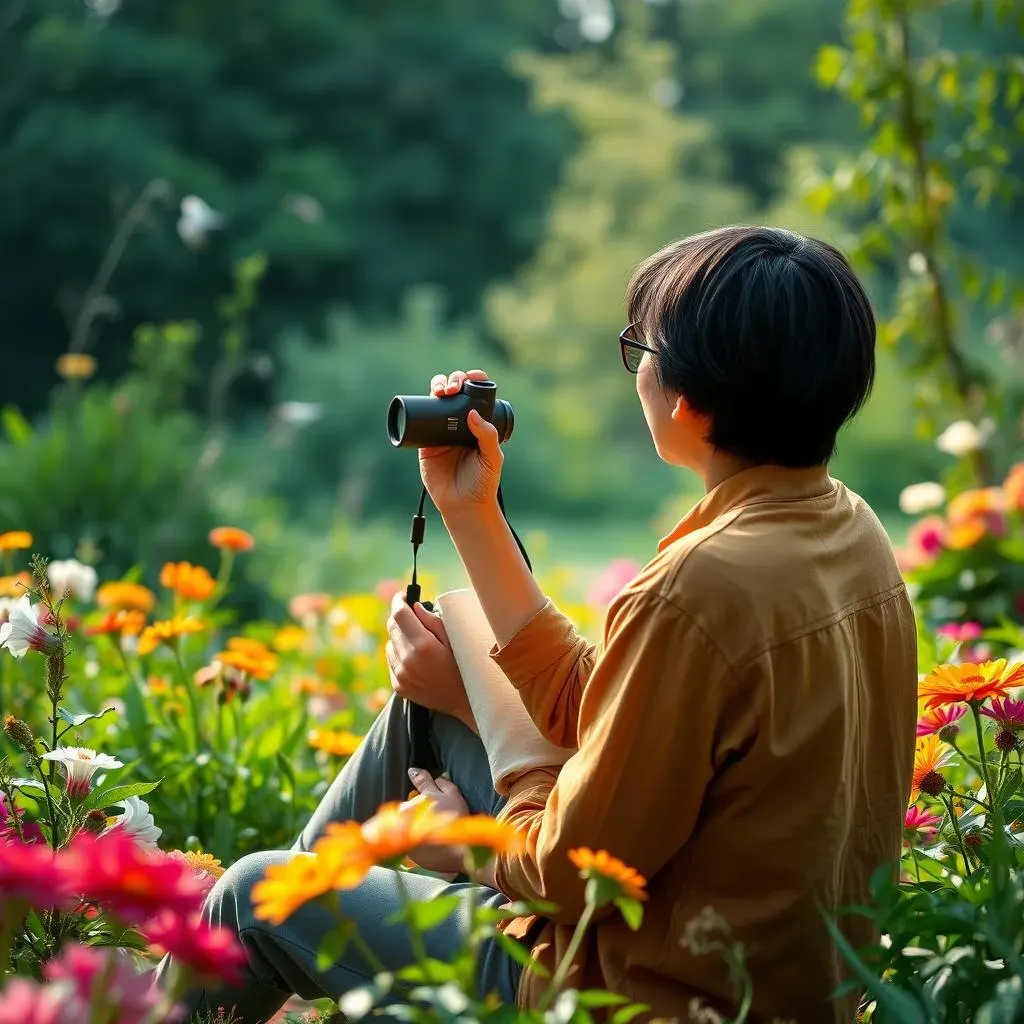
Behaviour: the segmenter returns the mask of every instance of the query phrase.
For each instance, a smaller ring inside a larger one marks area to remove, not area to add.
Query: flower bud
[[[103,811],[98,809],[93,809],[88,812],[83,823],[83,830],[96,836],[104,831],[107,825],[107,818]]]
[[[37,757],[36,741],[29,726],[23,721],[12,715],[5,716],[3,727],[5,732],[12,742],[26,751],[30,757]]]
[[[1006,729],[1002,729],[995,735],[995,745],[1000,751],[1005,753],[1015,750],[1019,743],[1018,739],[1013,731]]]
[[[919,786],[921,792],[934,797],[938,797],[945,791],[947,784],[945,779],[941,773],[933,770],[927,773],[921,780]]]
[[[960,732],[959,726],[955,723],[951,723],[944,726],[938,731],[938,736],[941,741],[948,743],[953,743]]]

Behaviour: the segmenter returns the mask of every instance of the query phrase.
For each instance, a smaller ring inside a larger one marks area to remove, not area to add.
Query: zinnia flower
[[[88,901],[103,904],[128,924],[138,924],[151,918],[162,909],[184,917],[200,910],[203,898],[202,887],[187,864],[154,851],[145,850],[123,831],[115,830],[101,837],[84,834],[76,835],[62,857],[63,867],[75,892]]]
[[[1005,696],[1008,690],[1024,684],[1024,662],[1009,668],[1005,658],[978,664],[970,663],[937,666],[919,685],[919,696],[926,699],[926,708],[931,709],[945,705],[964,702],[971,703],[980,702],[995,696]]]
[[[614,899],[620,896],[642,901],[648,897],[645,888],[647,880],[633,868],[603,850],[595,852],[587,848],[578,848],[569,851],[568,857],[579,870],[582,877],[588,880],[595,879],[609,884],[613,892],[609,899]]]
[[[48,845],[12,842],[0,844],[0,898],[23,901],[37,908],[46,908],[64,905],[71,891],[61,865]]]
[[[173,591],[186,600],[203,601],[210,597],[216,589],[216,582],[205,567],[193,565],[187,562],[169,563],[164,565],[160,575],[160,585]]]
[[[13,604],[9,614],[9,620],[0,627],[0,647],[6,647],[15,658],[21,658],[30,650],[49,655],[60,649],[60,641],[39,622],[38,607],[31,604],[29,597],[25,594]]]
[[[233,985],[242,981],[242,973],[247,961],[245,953],[233,931],[224,927],[212,926],[197,912],[183,918],[165,909],[140,929],[159,954],[168,954],[189,967],[202,979],[223,981]]]
[[[98,622],[86,627],[85,631],[86,635],[91,636],[117,634],[128,636],[137,636],[145,629],[146,617],[142,611],[121,609],[109,612]]]
[[[151,653],[162,643],[173,647],[179,637],[203,631],[206,627],[202,621],[192,617],[179,617],[168,620],[158,621],[145,629],[139,639],[138,648],[139,655],[146,655]]]
[[[913,803],[905,812],[904,829],[908,839],[916,838],[925,843],[930,843],[935,839],[938,833],[938,828],[942,821],[942,815],[931,813]]]
[[[334,730],[314,728],[308,733],[307,742],[310,747],[338,757],[347,757],[355,753],[362,741],[362,737],[347,730]]]
[[[151,612],[156,604],[156,595],[144,585],[128,582],[110,582],[100,585],[96,595],[97,603],[101,608],[109,610],[135,610],[147,613]]]
[[[231,637],[227,643],[227,649],[219,653],[214,659],[224,665],[228,665],[256,679],[269,680],[278,667],[278,657],[260,641],[244,637]]]
[[[51,961],[44,969],[45,977],[52,983],[68,983],[85,1006],[104,1006],[113,1008],[115,1014],[108,1019],[117,1024],[143,1024],[154,1020],[154,1012],[163,1006],[167,997],[158,987],[154,986],[150,975],[136,970],[127,956],[117,949],[71,944],[66,947],[59,959]],[[81,1020],[90,1020],[88,1013]]]
[[[41,985],[24,977],[12,977],[0,992],[0,1024],[84,1024],[91,1019],[89,1006],[83,1003],[75,996],[72,986],[66,983]]]
[[[103,835],[108,835],[119,831],[133,838],[142,848],[154,850],[158,848],[158,842],[163,830],[155,825],[155,821],[148,805],[139,796],[132,796],[114,805],[123,808],[121,815],[107,818],[108,823]]]
[[[253,549],[255,542],[253,536],[245,530],[236,527],[226,526],[216,527],[211,531],[208,538],[211,545],[219,549],[237,552],[247,552]]]
[[[1024,728],[1024,701],[1006,697],[993,699],[989,708],[982,708],[980,713],[995,720],[1003,730],[1015,731]]]
[[[923,792],[932,796],[938,796],[945,788],[946,782],[939,770],[947,765],[954,756],[954,751],[934,735],[928,735],[918,740],[916,746],[912,782],[912,799],[916,799],[919,793]]]
[[[899,506],[901,511],[908,516],[917,516],[924,512],[931,511],[942,506],[946,499],[946,489],[939,483],[928,481],[909,485],[902,490],[899,496]]]
[[[925,712],[918,721],[916,732],[917,738],[936,733],[951,727],[957,729],[956,722],[965,715],[967,710],[965,705],[949,705]]]
[[[437,810],[432,801],[425,799],[414,799],[404,803],[392,802],[382,805],[375,815],[361,825],[362,836],[372,860],[378,864],[385,864],[399,859],[419,845],[433,842],[431,835],[455,820],[455,815]]]
[[[123,763],[111,756],[88,748],[59,746],[54,750],[42,755],[42,759],[59,763],[64,770],[66,777],[66,791],[69,797],[80,799],[85,797],[91,789],[92,779],[95,773],[100,770],[109,770],[123,767]]]
[[[8,551],[29,549],[33,542],[33,538],[32,534],[26,531],[10,531],[0,534],[0,551]]]
[[[946,522],[941,516],[926,516],[913,525],[908,532],[907,538],[910,549],[919,553],[928,560],[934,560],[942,551],[946,545],[948,530]]]
[[[47,567],[47,575],[51,589],[58,598],[68,596],[87,603],[92,600],[97,583],[97,574],[95,569],[74,559],[51,561]]]

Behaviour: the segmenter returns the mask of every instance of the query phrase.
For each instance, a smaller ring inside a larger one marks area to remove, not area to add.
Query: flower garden
[[[249,851],[287,846],[391,692],[382,651],[388,603],[399,583],[383,582],[372,595],[296,594],[287,622],[239,622],[230,606],[233,567],[256,543],[246,531],[226,526],[210,533],[210,566],[171,562],[160,569],[155,590],[135,578],[100,581],[90,566],[31,555],[33,537],[22,530],[0,535],[3,558],[0,699],[4,712],[0,795],[0,1021],[138,1023],[177,1020],[176,1000],[197,979],[234,979],[245,961],[233,935],[203,923],[202,900],[226,865]],[[863,1020],[1016,1020],[1024,1010],[1024,746],[1024,630],[1020,627],[1024,538],[1024,463],[999,486],[947,496],[939,485],[914,485],[904,497],[922,515],[899,553],[919,609],[921,673],[917,750],[901,870],[879,869],[873,905],[849,910],[874,917],[884,940],[856,951],[841,937],[842,917],[828,923],[849,963],[849,984],[865,994]],[[337,823],[307,857],[270,869],[256,892],[259,916],[280,923],[303,904],[359,884],[373,864],[415,870],[406,855],[422,844],[456,844],[476,866],[520,839],[504,825],[483,815],[455,820],[424,802],[386,805],[368,823]],[[360,1018],[390,993],[401,992],[403,1020],[587,1019],[604,1012],[621,1024],[643,1011],[614,993],[574,992],[568,979],[571,955],[557,968],[541,1009],[523,1012],[474,999],[474,960],[482,939],[526,907],[516,906],[477,912],[462,955],[454,963],[421,962],[342,999],[341,1013]],[[588,905],[573,943],[578,948],[594,908],[613,900],[632,928],[641,921],[645,881],[608,851],[577,850],[572,858],[588,881]],[[686,934],[696,954],[726,957],[736,983],[737,1021],[745,1020],[750,997],[741,948],[731,943],[724,922],[710,909]],[[593,632],[605,603],[630,574],[613,562],[587,604],[566,608]],[[456,908],[441,900],[405,906],[404,919],[413,931],[429,928]],[[319,954],[328,962],[358,936],[341,919]],[[154,985],[148,972],[168,952],[176,965]],[[499,940],[526,963],[530,956],[502,934]],[[302,1012],[328,1015],[335,1007],[317,1006]]]

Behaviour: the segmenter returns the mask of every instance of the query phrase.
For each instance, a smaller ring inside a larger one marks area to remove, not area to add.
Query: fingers
[[[439,785],[429,773],[419,768],[413,767],[408,770],[409,777],[413,785],[419,793],[432,796],[442,796],[444,791],[440,789]]]
[[[447,646],[449,646],[444,622],[440,616],[425,609],[421,603],[417,602],[412,609],[419,622],[436,638]]]
[[[482,381],[490,379],[488,375],[483,369],[474,369],[469,371],[454,371],[449,374],[435,374],[430,380],[430,393],[435,396],[448,396],[458,394],[466,380]]]
[[[472,409],[467,417],[466,421],[470,431],[477,440],[480,453],[487,465],[496,470],[500,470],[503,459],[500,449],[500,443],[497,430],[492,423],[485,420],[476,410]]]

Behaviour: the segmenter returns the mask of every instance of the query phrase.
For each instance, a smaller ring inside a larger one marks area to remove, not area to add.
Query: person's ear
[[[677,396],[671,412],[671,418],[690,432],[702,438],[706,438],[710,432],[710,417],[695,410],[682,396]]]

